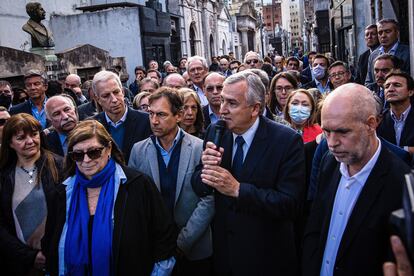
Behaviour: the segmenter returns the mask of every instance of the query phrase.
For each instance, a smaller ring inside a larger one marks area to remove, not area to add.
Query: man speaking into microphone
[[[299,263],[295,245],[294,220],[299,211],[304,198],[305,166],[303,144],[300,136],[291,129],[271,121],[261,115],[265,107],[265,88],[258,76],[251,72],[245,71],[232,75],[226,79],[221,95],[222,101],[220,112],[227,125],[221,140],[220,150],[211,142],[205,142],[200,165],[196,169],[192,179],[193,190],[200,196],[206,196],[214,192],[216,213],[213,223],[213,259],[215,275],[297,275]],[[221,132],[215,130],[217,124],[212,124],[207,131],[205,141],[217,141],[216,136]]]

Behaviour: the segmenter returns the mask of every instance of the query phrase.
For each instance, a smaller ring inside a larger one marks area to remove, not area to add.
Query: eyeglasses
[[[337,77],[342,78],[344,76],[346,72],[338,72],[336,73],[331,74],[330,73],[329,78],[335,78]]]
[[[76,162],[80,162],[84,160],[85,153],[90,159],[95,160],[101,157],[103,151],[105,147],[99,147],[101,148],[90,149],[85,152],[81,151],[74,151],[68,152],[69,157],[74,161]]]
[[[246,64],[250,65],[251,63],[255,64],[259,62],[259,60],[255,59],[251,60],[246,61]]]
[[[275,91],[280,92],[282,92],[284,90],[286,92],[291,92],[294,88],[291,86],[281,87],[283,86],[276,86],[275,89]]]
[[[214,86],[207,86],[206,89],[207,92],[212,92],[216,89],[218,91],[222,91],[223,87],[223,85],[218,85]]]
[[[8,119],[0,119],[0,126],[6,125],[4,124],[6,123]]]

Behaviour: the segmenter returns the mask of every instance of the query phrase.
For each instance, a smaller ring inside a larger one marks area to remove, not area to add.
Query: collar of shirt
[[[380,141],[377,136],[378,145],[377,149],[374,154],[371,158],[359,172],[352,176],[349,176],[348,166],[344,163],[340,162],[340,172],[343,178],[345,178],[348,187],[354,183],[356,182],[363,186],[371,172],[377,161],[381,150],[381,141]]]
[[[327,81],[325,86],[323,86],[321,82],[319,82],[315,77],[315,81],[317,89],[323,94],[327,92],[329,93],[330,92],[330,88],[329,85],[330,83],[329,78]]]
[[[30,105],[32,109],[34,108],[38,109],[37,108],[33,102],[32,99],[29,98],[28,100]],[[46,96],[42,104],[42,110],[44,110],[46,102],[48,98]]]
[[[122,124],[126,119],[128,111],[128,107],[126,107],[125,110],[125,112],[119,121],[115,122],[112,121],[106,113],[106,112],[104,113],[105,115],[106,120],[108,124],[115,128],[116,128]]]
[[[399,45],[399,41],[397,41],[387,53],[393,55],[395,55],[397,49]],[[379,49],[380,54],[384,54],[385,53],[384,48],[383,46],[380,46]]]
[[[219,120],[219,116],[216,115],[211,108],[210,103],[208,106],[209,116],[211,123],[215,123]]]
[[[60,141],[63,150],[65,155],[66,155],[67,151],[67,134],[65,133],[58,133],[58,134]]]
[[[395,123],[396,122],[405,122],[406,119],[411,109],[411,105],[409,105],[409,107],[401,114],[400,119],[398,119],[392,109],[390,109],[390,112],[391,116]]]
[[[245,142],[243,146],[243,160],[244,160],[251,145],[259,125],[260,120],[258,116],[256,120],[253,124],[248,130],[241,135],[243,138]],[[233,134],[233,149],[232,158],[234,158],[235,153],[237,149],[237,144],[235,141],[235,140],[238,135],[234,133]]]
[[[173,143],[170,149],[166,150],[163,148],[159,141],[158,137],[155,137],[155,141],[156,145],[160,150],[162,154],[162,155],[167,154],[171,154],[176,145],[178,141],[181,137],[182,134],[183,136],[182,130],[181,128],[177,126],[178,130],[173,142]]]

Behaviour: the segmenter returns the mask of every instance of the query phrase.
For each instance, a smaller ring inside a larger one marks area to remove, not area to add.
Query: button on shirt
[[[128,107],[127,109],[126,107],[124,115],[121,118],[121,119],[116,122],[113,122],[106,113],[106,112],[104,113],[105,115],[106,120],[108,124],[115,128],[119,127],[119,126],[125,122],[127,115],[128,111]]]
[[[396,140],[397,146],[400,146],[401,135],[404,128],[406,119],[411,109],[411,104],[401,115],[399,119],[396,116],[392,110],[393,109],[390,110],[391,118],[393,119],[394,123],[395,136]]]
[[[29,99],[29,104],[30,102],[32,114],[35,119],[38,120],[44,130],[47,126],[46,114],[45,109],[45,104],[47,100],[47,98],[45,98],[44,102],[43,100],[42,108],[39,112],[38,109],[31,99]]]
[[[201,105],[201,106],[205,106],[208,105],[208,101],[204,93],[198,86],[194,85],[194,88],[196,92],[200,99]]]
[[[259,117],[258,117],[251,127],[244,133],[241,135],[239,136],[242,136],[245,142],[242,147],[243,149],[243,161],[245,160],[247,153],[251,145],[259,125]],[[237,144],[235,141],[235,140],[239,135],[233,133],[233,144],[232,159],[233,161],[237,148]]]
[[[365,166],[360,171],[351,177],[348,172],[348,168],[346,164],[340,162],[340,168],[341,178],[338,186],[332,211],[328,235],[327,237],[323,259],[320,274],[322,276],[332,276],[338,251],[345,228],[346,230],[347,223],[352,213],[353,209],[364,186],[366,181],[377,161],[381,150],[381,142],[377,137],[378,147],[375,153]]]

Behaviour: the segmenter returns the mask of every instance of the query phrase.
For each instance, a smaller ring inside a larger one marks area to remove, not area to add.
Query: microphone
[[[212,142],[217,146],[217,150],[220,148],[222,140],[223,135],[226,128],[226,124],[225,120],[220,120],[222,119],[218,120],[215,126],[213,139]]]

